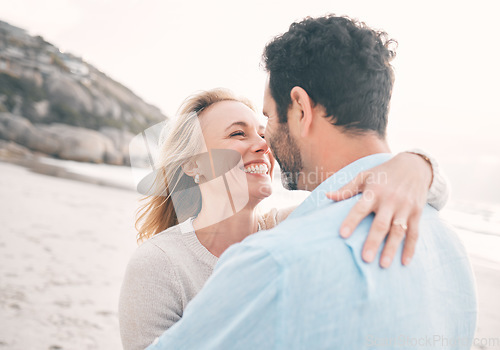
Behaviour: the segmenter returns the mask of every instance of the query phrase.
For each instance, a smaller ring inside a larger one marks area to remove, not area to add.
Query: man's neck
[[[303,175],[298,179],[300,180],[299,187],[308,191],[312,191],[324,181],[337,172],[348,165],[357,160],[370,155],[380,153],[391,153],[386,141],[373,134],[353,136],[347,134],[343,134],[339,137],[329,137],[317,142],[323,146],[317,147],[315,151],[310,153],[309,161]]]

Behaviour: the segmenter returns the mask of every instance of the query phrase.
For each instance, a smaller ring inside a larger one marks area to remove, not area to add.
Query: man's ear
[[[307,92],[303,88],[296,86],[292,88],[290,93],[292,104],[292,109],[294,109],[294,112],[298,114],[298,123],[301,137],[305,137],[309,135],[311,129],[313,118],[313,103]]]

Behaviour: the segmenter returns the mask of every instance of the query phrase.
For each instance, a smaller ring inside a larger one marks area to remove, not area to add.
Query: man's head
[[[271,102],[277,116],[275,124],[270,120],[266,136],[281,167],[290,172],[287,179],[298,180],[297,173],[302,171],[303,163],[300,153],[295,153],[300,146],[299,140],[289,133],[289,114],[296,101],[301,109],[306,99],[315,115],[320,114],[336,130],[347,136],[372,135],[384,141],[385,136],[389,106],[394,77],[390,62],[395,54],[389,47],[395,41],[387,40],[387,33],[374,31],[362,23],[347,18],[330,15],[323,17],[306,19],[292,24],[287,32],[273,39],[265,48],[263,56],[263,65],[269,76],[264,103],[264,113],[269,114]],[[288,186],[291,190],[298,185],[290,182]],[[302,103],[298,100],[294,101],[294,96],[302,96]]]

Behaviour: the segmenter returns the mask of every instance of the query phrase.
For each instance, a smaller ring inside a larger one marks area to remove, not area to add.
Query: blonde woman
[[[119,317],[122,342],[125,349],[143,349],[181,318],[186,305],[200,290],[211,274],[220,255],[231,245],[260,230],[270,229],[286,218],[293,208],[272,210],[264,214],[258,214],[257,205],[272,193],[272,178],[274,159],[264,139],[264,126],[259,123],[254,108],[248,100],[236,96],[228,90],[216,89],[194,95],[185,101],[167,139],[162,143],[156,168],[160,169],[151,195],[145,198],[137,222],[139,247],[129,262],[122,287],[119,305]],[[382,206],[407,205],[400,196],[394,196],[395,190],[415,199],[414,211],[418,212],[423,207],[429,186],[432,181],[433,205],[439,209],[446,202],[447,190],[440,175],[420,157],[406,152],[372,171],[386,174],[387,183],[381,192],[375,192],[374,211]]]

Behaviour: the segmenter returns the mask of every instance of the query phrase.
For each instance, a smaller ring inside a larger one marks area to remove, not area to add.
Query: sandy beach
[[[39,174],[17,165],[0,162],[0,260],[0,349],[24,350],[37,349],[46,350],[73,349],[121,349],[118,326],[117,311],[118,297],[122,278],[128,259],[136,247],[134,223],[134,213],[139,195],[134,191]],[[479,318],[476,349],[500,349],[500,267],[495,263],[473,256],[472,261],[477,280],[479,304]]]
[[[0,309],[0,348],[25,350],[34,349],[121,349],[118,327],[117,312],[117,302],[122,278],[126,264],[136,245],[133,219],[138,195],[132,191],[108,187],[33,173],[26,169],[12,164],[0,163],[1,232],[0,237]]]

